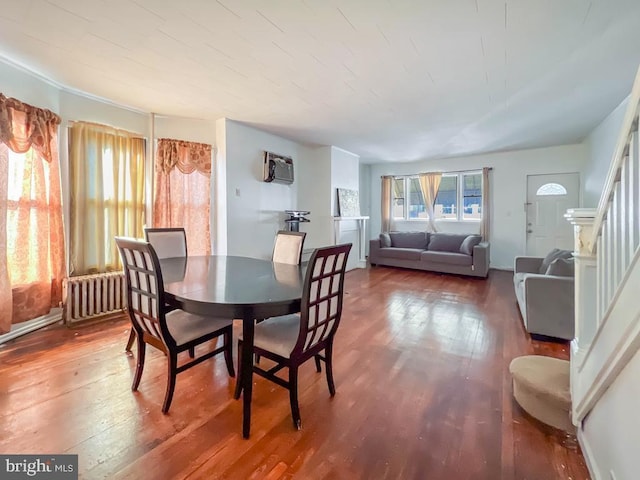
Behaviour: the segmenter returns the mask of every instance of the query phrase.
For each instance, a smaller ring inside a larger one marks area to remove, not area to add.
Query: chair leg
[[[136,334],[134,329],[132,328],[131,327],[130,332],[130,333],[125,349],[126,352],[131,352],[131,349],[134,343],[136,338]]]
[[[293,422],[294,426],[297,430],[301,430],[301,421],[298,400],[298,388],[297,384],[298,378],[298,365],[294,366],[289,366],[289,386],[290,402]]]
[[[224,356],[229,375],[231,377],[235,377],[235,372],[233,363],[232,346],[232,331],[230,327],[225,331],[223,341],[224,339]]]
[[[136,370],[134,376],[132,387],[133,392],[137,390],[140,382],[144,367],[146,348],[146,343],[140,338],[136,334],[137,342],[137,353],[138,351]]]
[[[315,355],[314,358],[317,372],[321,372],[321,364],[320,362],[321,360],[319,355]]]
[[[238,341],[238,374],[236,378],[236,382],[234,394],[234,399],[239,399],[242,392],[242,377],[243,373],[242,368],[242,350],[243,346],[241,341]]]
[[[330,342],[325,349],[325,368],[328,386],[331,396],[335,396],[335,388],[333,376],[332,365],[332,342]]]
[[[177,355],[172,352],[167,353],[168,367],[168,374],[167,387],[164,401],[162,411],[165,415],[168,411],[171,403],[175,388],[177,372]]]
[[[189,356],[191,359],[195,358],[195,347],[192,347],[188,349]]]

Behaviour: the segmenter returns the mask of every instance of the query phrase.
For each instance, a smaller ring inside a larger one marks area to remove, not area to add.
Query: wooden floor
[[[347,276],[343,316],[334,353],[336,397],[329,397],[324,374],[317,374],[312,361],[302,368],[300,382],[301,432],[292,428],[287,391],[260,378],[255,379],[251,439],[241,438],[241,401],[232,400],[234,381],[229,379],[221,356],[180,374],[169,415],[160,413],[165,388],[166,364],[163,354],[147,348],[147,363],[139,392],[130,392],[135,359],[123,352],[129,330],[124,317],[81,328],[51,327],[0,346],[0,453],[78,453],[81,479],[146,479],[197,478],[259,479],[531,479],[585,479],[589,476],[575,440],[544,426],[523,413],[513,401],[508,365],[515,356],[534,353],[567,358],[569,349],[563,344],[531,341],[523,329],[515,301],[511,273],[492,270],[488,280],[381,267],[351,271]]]

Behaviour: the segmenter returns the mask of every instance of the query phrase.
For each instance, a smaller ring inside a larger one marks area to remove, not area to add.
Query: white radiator
[[[126,308],[126,289],[123,272],[112,272],[99,274],[64,278],[63,285],[63,316],[65,323],[70,324],[98,317],[103,315],[120,312]]]

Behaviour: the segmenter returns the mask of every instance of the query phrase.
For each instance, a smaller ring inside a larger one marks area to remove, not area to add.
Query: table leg
[[[253,316],[249,317],[245,316],[243,319],[243,341],[242,356],[241,360],[242,364],[242,378],[243,412],[243,437],[248,439],[250,434],[251,408],[253,376],[253,356],[254,334],[254,320]]]

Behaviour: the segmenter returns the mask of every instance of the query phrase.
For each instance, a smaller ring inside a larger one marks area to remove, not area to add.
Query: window
[[[409,189],[409,210],[408,214],[410,219],[426,219],[427,215],[424,198],[420,186],[418,177],[411,177],[408,179]]]
[[[434,209],[435,219],[457,219],[458,209],[458,195],[457,191],[458,181],[458,175],[449,175],[443,174],[441,180],[437,195],[436,197]]]
[[[480,220],[482,216],[482,173],[464,173],[462,176],[463,180],[462,197],[463,210],[462,214],[463,220]]]
[[[435,219],[463,221],[480,221],[482,217],[482,173],[475,171],[455,173],[443,173],[434,205]],[[393,218],[397,220],[426,220],[428,215],[423,196],[420,188],[418,176],[394,177],[393,184]]]
[[[536,195],[538,196],[561,195],[567,195],[567,191],[565,187],[557,183],[548,183],[543,185],[537,190]]]
[[[69,165],[71,198],[70,207],[70,259],[72,276],[116,270],[121,269],[118,251],[114,240],[114,236],[143,237],[144,214],[144,163],[145,141],[139,136],[107,126],[77,122],[69,130],[70,147]]]

